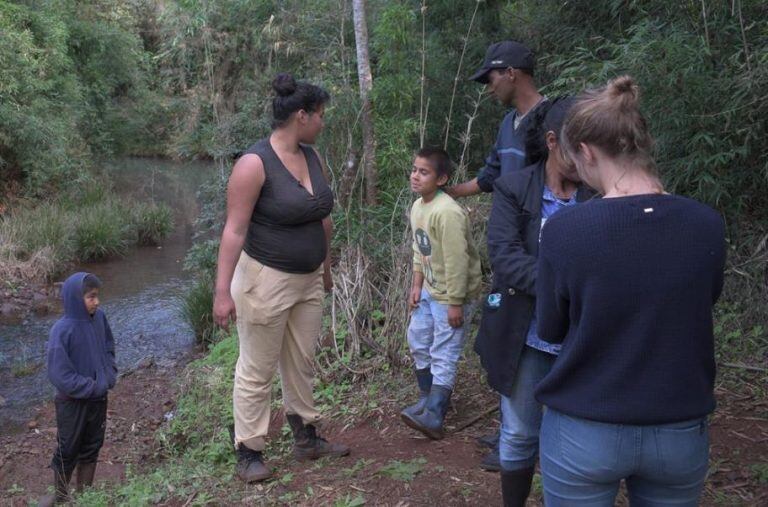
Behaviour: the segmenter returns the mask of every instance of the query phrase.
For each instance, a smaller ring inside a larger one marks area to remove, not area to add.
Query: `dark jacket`
[[[483,192],[492,192],[494,182],[499,176],[524,169],[528,165],[535,161],[530,159],[532,155],[527,144],[529,131],[532,126],[532,122],[539,122],[543,121],[543,115],[538,115],[537,111],[542,113],[548,109],[550,105],[549,100],[545,97],[525,115],[516,129],[514,123],[518,111],[511,109],[504,117],[499,127],[496,141],[490,150],[485,160],[485,165],[477,177],[477,184]]]
[[[57,389],[60,398],[95,399],[103,398],[109,389],[115,386],[117,371],[114,339],[103,310],[97,310],[93,316],[89,315],[84,302],[83,282],[88,273],[79,272],[69,277],[64,283],[61,293],[64,306],[64,316],[55,323],[50,332],[47,350],[47,366],[49,380]]]
[[[488,250],[493,272],[492,294],[501,294],[501,302],[496,308],[490,306],[487,299],[483,304],[482,318],[474,349],[479,354],[481,362],[487,373],[489,385],[500,394],[509,395],[513,387],[519,358],[524,345],[535,307],[535,290],[541,218],[542,197],[545,181],[545,160],[518,171],[510,172],[495,180],[492,209],[488,224]],[[577,201],[581,202],[590,198],[593,193],[582,185],[577,192]]]

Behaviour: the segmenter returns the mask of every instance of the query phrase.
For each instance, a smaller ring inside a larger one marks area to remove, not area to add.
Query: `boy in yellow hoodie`
[[[408,299],[413,312],[408,330],[408,342],[415,364],[415,372],[421,394],[418,402],[401,411],[401,417],[406,424],[433,439],[444,438],[443,423],[455,380],[457,367],[466,336],[466,325],[473,301],[479,293],[481,282],[480,260],[472,241],[469,222],[466,212],[447,194],[441,189],[449,180],[452,170],[450,158],[444,150],[437,148],[422,148],[416,153],[410,178],[411,189],[422,196],[413,203],[410,217],[413,234],[413,280]]]

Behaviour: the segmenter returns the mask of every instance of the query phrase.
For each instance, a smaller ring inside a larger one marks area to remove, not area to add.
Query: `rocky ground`
[[[0,288],[0,324],[18,322],[30,314],[44,315],[56,310],[60,307],[59,296],[60,284],[51,285],[43,283],[20,283],[19,285],[9,284]]]

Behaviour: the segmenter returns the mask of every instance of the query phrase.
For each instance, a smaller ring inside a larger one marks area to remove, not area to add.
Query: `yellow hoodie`
[[[472,242],[468,216],[452,197],[439,190],[431,202],[425,203],[422,198],[417,199],[412,206],[410,219],[413,233],[413,270],[424,274],[425,288],[435,300],[443,304],[458,305],[468,303],[478,296],[481,288],[481,269],[479,256]]]

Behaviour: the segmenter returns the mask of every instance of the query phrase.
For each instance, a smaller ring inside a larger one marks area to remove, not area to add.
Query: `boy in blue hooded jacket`
[[[105,315],[99,308],[99,290],[102,282],[93,274],[79,272],[70,276],[64,283],[61,293],[64,306],[64,316],[55,323],[50,332],[47,350],[47,366],[49,379],[58,391],[55,400],[58,445],[51,463],[54,474],[55,494],[44,498],[39,505],[52,505],[67,501],[69,484],[73,471],[77,468],[77,491],[92,484],[99,452],[103,444],[105,434],[108,390],[115,386],[117,375],[114,339]]]

